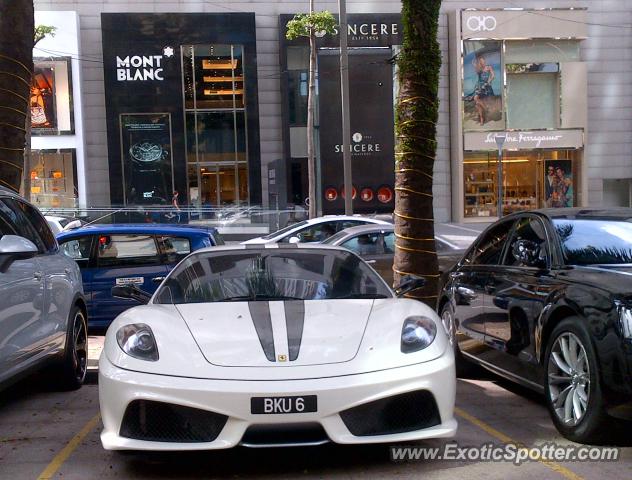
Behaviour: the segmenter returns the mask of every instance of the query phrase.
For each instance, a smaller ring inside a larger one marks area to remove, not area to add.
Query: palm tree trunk
[[[31,79],[33,67],[32,54],[34,39],[34,9],[32,0],[0,0],[0,184],[18,192],[22,181],[26,132],[26,119],[29,114]]]
[[[307,132],[308,179],[309,218],[313,218],[317,216],[316,195],[316,180],[314,134],[314,113],[315,91],[316,48],[316,40],[314,31],[310,28],[309,37],[309,63],[308,86]],[[310,0],[309,5],[309,13],[314,13],[314,0]]]
[[[402,49],[398,59],[400,89],[396,114],[396,174],[395,229],[397,242],[394,265],[396,285],[404,274],[414,274],[426,278],[426,286],[410,293],[410,297],[418,299],[434,307],[438,288],[438,263],[435,249],[432,187],[434,161],[436,153],[436,124],[438,116],[438,84],[441,59],[437,36],[440,0],[403,0],[402,19],[404,34]]]

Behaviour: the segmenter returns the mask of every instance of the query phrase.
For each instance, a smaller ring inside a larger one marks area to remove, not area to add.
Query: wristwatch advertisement
[[[145,204],[157,205],[168,204],[173,190],[173,169],[171,151],[171,122],[170,115],[166,113],[150,113],[148,114],[124,114],[120,116],[122,147],[124,193],[126,205]]]

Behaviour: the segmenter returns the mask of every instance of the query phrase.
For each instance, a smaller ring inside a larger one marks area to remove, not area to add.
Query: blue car
[[[139,304],[135,300],[114,298],[110,292],[115,285],[134,284],[148,292],[153,293],[161,281],[177,263],[191,252],[202,248],[224,244],[216,229],[210,227],[157,225],[153,224],[111,224],[87,226],[59,234],[57,238],[62,252],[77,262],[81,270],[84,290],[88,303],[88,326],[92,329],[105,329],[122,311]]]

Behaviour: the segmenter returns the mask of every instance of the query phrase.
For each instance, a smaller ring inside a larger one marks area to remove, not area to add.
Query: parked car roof
[[[619,207],[607,208],[590,208],[574,207],[572,208],[549,208],[536,210],[535,212],[546,216],[550,218],[594,218],[592,219],[600,218],[628,220],[632,218],[632,208]]]
[[[186,225],[154,224],[149,223],[145,224],[96,224],[88,225],[66,232],[59,234],[57,238],[61,240],[65,238],[79,236],[84,234],[119,233],[133,233],[162,234],[185,234],[193,235],[198,234],[202,235],[210,233],[214,235],[218,235],[217,230],[213,227],[208,226]]]
[[[338,232],[334,235],[325,240],[325,243],[330,244],[339,244],[353,236],[378,232],[394,232],[396,227],[392,224],[367,224],[347,228]],[[465,247],[460,246],[438,234],[435,233],[435,239],[442,242],[450,248],[457,251],[465,250]]]

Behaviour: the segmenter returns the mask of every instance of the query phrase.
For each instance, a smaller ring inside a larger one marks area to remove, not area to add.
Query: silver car
[[[85,379],[87,363],[87,317],[80,272],[76,262],[62,254],[47,222],[37,209],[7,189],[0,188],[0,389],[38,367],[51,366],[51,371],[58,375],[56,384],[65,389],[75,389],[80,387]]]
[[[332,245],[342,246],[358,254],[380,274],[388,284],[392,285],[394,280],[393,269],[395,250],[395,226],[391,224],[385,225],[364,225],[347,228],[326,239],[321,243]],[[464,249],[435,234],[435,247],[438,259],[440,273],[446,272],[459,260],[464,253]]]

